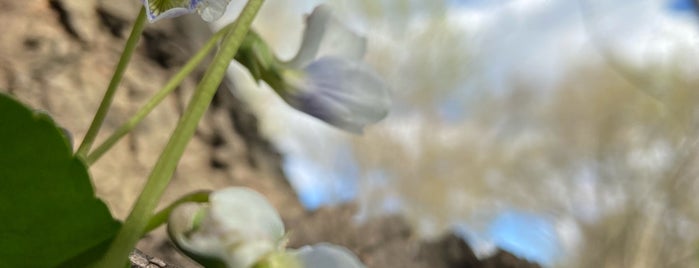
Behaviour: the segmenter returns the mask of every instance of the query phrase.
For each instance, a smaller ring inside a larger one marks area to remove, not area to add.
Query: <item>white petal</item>
[[[301,68],[315,59],[326,56],[331,56],[352,59],[361,59],[365,53],[366,49],[366,39],[356,34],[338,20],[327,5],[319,5],[314,10],[311,15],[308,16],[301,46],[296,56],[289,62],[290,66]]]
[[[386,116],[390,107],[390,99],[387,87],[382,80],[371,68],[359,61],[354,61],[333,57],[325,57],[311,63],[304,69],[305,75],[295,81],[292,87],[296,88],[296,92],[290,92],[285,98],[290,105],[304,112],[345,130],[359,134],[366,125],[378,122]],[[291,78],[286,81],[294,81]]]
[[[211,22],[216,20],[220,18],[225,12],[227,7],[231,0],[202,0],[197,7],[198,12],[204,21]]]
[[[185,203],[178,206],[171,212],[168,224],[168,232],[174,242],[181,248],[188,253],[197,255],[191,257],[217,257],[222,254],[221,245],[221,241],[214,239],[192,239],[191,235],[196,232],[200,232],[196,223],[200,217],[206,217],[209,212],[209,205],[198,203]]]
[[[224,258],[224,262],[228,265],[226,266],[235,268],[240,267],[252,267],[256,263],[260,261],[269,254],[277,250],[278,247],[275,242],[263,240],[256,241],[251,241],[239,245],[235,245],[235,250],[233,254],[228,253]]]
[[[183,250],[196,256],[214,258],[224,262],[230,267],[249,267],[271,252],[277,250],[284,234],[284,226],[277,212],[261,194],[245,188],[233,187],[213,192],[209,198],[209,205],[187,203],[177,207],[171,214],[168,228],[173,239]],[[192,224],[196,215],[201,215],[202,209],[206,209],[204,217],[198,227]]]
[[[210,197],[211,209],[211,217],[225,229],[234,231],[245,230],[244,236],[247,238],[260,238],[276,240],[281,239],[284,234],[284,225],[279,215],[265,197],[255,191],[241,187],[231,187],[213,192]]]
[[[333,16],[326,26],[325,34],[323,37],[318,53],[316,54],[316,58],[327,57],[325,56],[340,57],[353,60],[359,60],[363,58],[366,52],[366,38],[357,34],[341,22],[338,18]]]
[[[362,268],[364,266],[352,252],[343,247],[331,244],[322,243],[311,246],[307,246],[300,249],[295,253],[302,263],[304,268],[325,268],[329,267],[338,268]]]

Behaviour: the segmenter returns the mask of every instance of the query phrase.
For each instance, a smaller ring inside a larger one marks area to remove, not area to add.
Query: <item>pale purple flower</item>
[[[356,133],[361,133],[366,125],[376,123],[387,115],[390,104],[388,88],[376,72],[362,61],[366,48],[366,40],[350,30],[335,17],[329,7],[325,5],[320,5],[309,15],[300,50],[294,58],[284,65],[288,68],[282,71],[282,76],[287,86],[286,90],[280,92],[283,99],[293,107],[339,128]]]

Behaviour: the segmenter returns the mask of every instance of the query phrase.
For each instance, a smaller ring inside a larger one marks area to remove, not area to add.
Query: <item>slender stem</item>
[[[235,55],[249,29],[252,22],[264,0],[249,0],[238,19],[235,26],[228,31],[219,51],[204,75],[169,141],[157,162],[131,212],[125,221],[98,267],[120,267],[127,259],[128,254],[139,240],[145,230],[159,200],[170,181],[178,162],[195,131],[199,121],[208,107],[226,72],[228,65]]]
[[[215,46],[228,29],[232,27],[233,23],[218,31],[173,77],[169,80],[167,84],[156,93],[144,106],[139,109],[136,114],[114,132],[101,144],[87,156],[86,161],[89,166],[94,163],[115,144],[135,127],[161,102],[175,89],[179,86],[186,77],[205,59],[208,54]]]
[[[164,209],[153,215],[145,229],[144,234],[148,233],[155,229],[164,223],[168,220],[169,216],[174,208],[183,203],[192,202],[201,203],[205,203],[209,201],[210,191],[197,191],[189,194],[180,198]]]
[[[134,50],[139,40],[145,26],[146,16],[145,8],[141,8],[126,44],[107,89],[100,105],[87,132],[76,153],[76,155],[84,157],[86,156],[90,149],[108,112],[114,96],[130,60]]]

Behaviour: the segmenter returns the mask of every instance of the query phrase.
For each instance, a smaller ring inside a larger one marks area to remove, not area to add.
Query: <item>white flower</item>
[[[249,189],[236,187],[231,187],[214,192],[210,195],[208,204],[187,203],[177,207],[171,214],[168,226],[168,230],[172,239],[178,247],[187,253],[196,260],[208,267],[207,263],[223,263],[229,268],[250,267],[270,254],[279,250],[283,245],[284,227],[279,215],[263,196]]]
[[[223,15],[230,1],[231,0],[142,0],[147,12],[147,17],[151,23],[164,18],[170,18],[194,12],[196,10],[205,21],[210,22],[218,19]]]
[[[292,60],[284,64],[287,68],[280,72],[287,88],[279,92],[283,99],[293,107],[342,129],[360,134],[364,126],[377,122],[387,115],[390,104],[390,100],[387,87],[379,76],[371,68],[361,61],[366,49],[366,41],[363,37],[359,36],[338,21],[328,6],[320,5],[309,15],[300,50]]]
[[[340,268],[363,268],[364,266],[352,252],[343,247],[326,243],[321,243],[311,246],[306,246],[299,249],[295,254],[301,264],[302,267],[307,268],[323,268],[327,267]]]

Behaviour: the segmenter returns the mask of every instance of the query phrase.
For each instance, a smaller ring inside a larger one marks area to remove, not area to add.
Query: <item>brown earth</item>
[[[350,205],[310,212],[304,211],[281,169],[281,156],[258,131],[256,118],[243,103],[229,91],[230,85],[223,84],[186,152],[162,201],[164,205],[186,193],[203,189],[214,189],[234,185],[252,187],[267,196],[282,215],[291,234],[292,247],[325,241],[348,246],[370,267],[538,267],[503,251],[488,259],[479,261],[467,245],[453,234],[438,241],[421,241],[402,218],[396,216],[376,219],[357,227],[353,224],[352,217],[356,209]],[[0,0],[0,24],[4,28],[0,46],[0,90],[15,96],[24,102],[50,113],[58,123],[72,132],[76,145],[85,133],[105,89],[139,7],[139,1],[81,0],[77,1],[57,0]],[[125,218],[176,122],[197,80],[201,75],[200,69],[132,132],[90,169],[98,196],[106,201],[116,218]],[[111,110],[98,139],[98,143],[125,121],[161,87],[211,34],[205,24],[194,15],[148,25],[116,96]],[[144,238],[138,246],[143,252],[182,267],[197,266],[171,248],[161,228]]]

